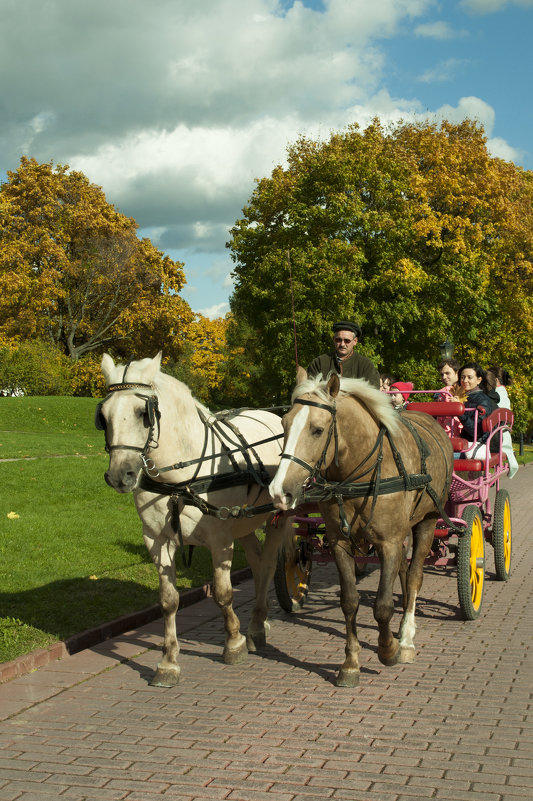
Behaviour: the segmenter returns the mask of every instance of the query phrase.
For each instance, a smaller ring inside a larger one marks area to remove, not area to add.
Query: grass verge
[[[6,398],[1,401],[0,458],[18,460],[0,462],[0,662],[8,661],[39,647],[43,647],[124,615],[158,602],[158,578],[142,540],[141,525],[131,495],[118,495],[104,483],[103,474],[107,466],[107,456],[103,450],[103,434],[93,429],[95,400],[82,398]],[[191,568],[183,568],[177,555],[177,585],[180,590],[201,586],[212,579],[212,565],[209,550],[196,548]],[[234,569],[246,566],[243,550],[237,545],[234,557]],[[16,457],[18,447],[32,459]],[[23,446],[18,445],[22,432],[28,437]]]

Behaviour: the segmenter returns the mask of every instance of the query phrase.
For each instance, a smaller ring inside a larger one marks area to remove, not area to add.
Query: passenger
[[[390,398],[394,409],[401,411],[406,407],[409,400],[409,396],[414,388],[413,382],[403,382],[395,381],[390,388]]]
[[[497,395],[488,387],[485,370],[476,362],[469,362],[462,366],[458,373],[459,384],[464,391],[466,397],[464,401],[465,413],[458,417],[463,426],[461,436],[474,444],[471,448],[461,454],[455,454],[455,458],[469,458],[486,459],[487,452],[485,444],[489,436],[489,432],[484,432],[482,426],[483,419],[497,408]],[[477,426],[476,423],[476,411],[477,413]]]
[[[384,392],[388,392],[392,383],[396,380],[394,376],[383,372],[380,376],[380,390]]]
[[[307,369],[308,377],[314,377],[321,373],[325,379],[332,371],[348,378],[364,378],[378,390],[380,385],[379,373],[370,359],[356,352],[354,348],[362,334],[361,328],[358,324],[346,321],[340,321],[332,325],[334,350],[318,357],[313,360]]]
[[[438,370],[443,384],[443,388],[433,396],[435,401],[448,401],[457,399],[453,396],[458,392],[458,372],[461,366],[457,360],[451,358],[443,360],[439,365]]]
[[[458,382],[458,372],[460,368],[459,362],[452,358],[443,360],[439,365],[438,369],[443,385],[442,389],[435,393],[433,397],[433,401],[442,401],[446,402],[464,400],[465,396],[464,391],[460,386]],[[462,429],[462,424],[458,419],[450,416],[436,418],[438,422],[445,430],[449,436],[459,436]]]
[[[487,380],[494,385],[495,390],[499,397],[498,407],[511,410],[511,405],[507,389],[512,383],[512,379],[509,373],[504,369],[497,366],[492,366],[487,372]],[[508,477],[511,478],[516,474],[519,466],[514,453],[510,431],[504,431],[502,439],[502,448],[507,457],[509,468]]]

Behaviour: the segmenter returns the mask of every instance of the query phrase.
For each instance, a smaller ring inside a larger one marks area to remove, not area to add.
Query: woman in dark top
[[[464,458],[476,458],[483,459],[486,455],[486,448],[485,443],[489,436],[488,432],[483,432],[482,422],[490,413],[496,409],[499,398],[495,392],[488,387],[485,370],[476,362],[469,362],[461,367],[458,374],[458,382],[466,394],[465,411],[459,418],[463,426],[461,436],[472,442],[476,441],[474,446],[460,456]],[[477,430],[476,427],[476,409],[477,411]]]

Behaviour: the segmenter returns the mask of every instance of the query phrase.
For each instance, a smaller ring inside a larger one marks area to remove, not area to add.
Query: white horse
[[[105,475],[107,483],[119,493],[133,492],[137,510],[142,522],[145,543],[159,574],[160,602],[164,617],[164,655],[150,684],[165,687],[177,685],[180,672],[175,620],[179,597],[175,584],[175,554],[177,546],[201,545],[210,549],[214,568],[213,597],[223,614],[225,630],[224,662],[237,665],[265,642],[269,626],[267,619],[267,594],[274,572],[278,550],[287,524],[271,525],[272,512],[268,484],[279,463],[283,433],[281,419],[273,413],[263,410],[241,410],[224,416],[216,415],[197,402],[184,384],[160,371],[161,352],[155,358],[135,361],[126,366],[115,365],[111,356],[104,354],[101,365],[109,394],[97,407],[95,424],[106,432],[106,447],[110,454],[109,467]],[[230,574],[234,539],[240,539],[255,580],[256,600],[246,638],[241,634],[239,620],[232,607],[233,593]],[[254,532],[265,521],[267,526],[263,549]]]

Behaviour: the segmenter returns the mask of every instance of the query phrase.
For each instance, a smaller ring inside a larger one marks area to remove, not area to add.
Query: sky
[[[484,125],[491,154],[533,170],[532,56],[533,0],[129,0],[0,0],[0,177],[17,168],[22,155],[80,170],[105,191],[107,200],[138,223],[140,236],[148,236],[159,249],[183,263],[187,283],[181,294],[193,310],[211,318],[226,314],[232,289],[229,231],[251,196],[257,179],[270,175],[277,164],[285,165],[286,147],[302,135],[327,141],[331,132],[356,122],[364,126],[376,115],[384,122],[475,118]]]

